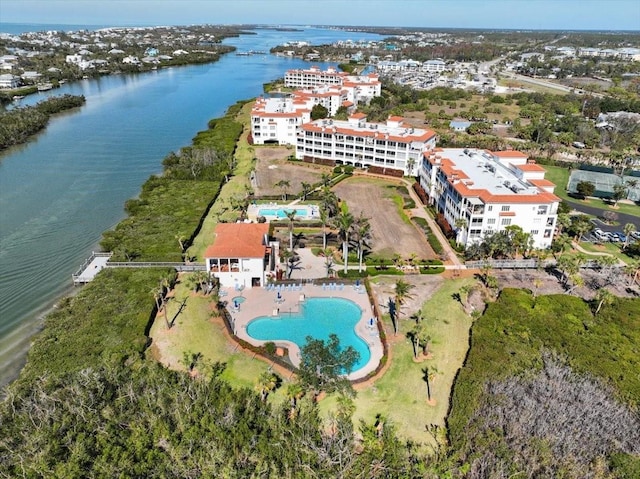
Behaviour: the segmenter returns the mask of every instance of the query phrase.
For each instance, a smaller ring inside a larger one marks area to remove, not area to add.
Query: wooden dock
[[[76,273],[72,275],[74,285],[79,285],[87,283],[93,280],[96,275],[104,268],[106,267],[109,260],[113,253],[92,252],[92,254],[83,264]]]
[[[113,253],[97,252],[92,252],[92,255],[89,257],[72,277],[74,285],[81,285],[92,281],[99,272],[104,268],[157,268],[162,267],[169,268],[173,268],[180,272],[206,271],[206,267],[204,263],[185,263],[163,262],[109,262]]]

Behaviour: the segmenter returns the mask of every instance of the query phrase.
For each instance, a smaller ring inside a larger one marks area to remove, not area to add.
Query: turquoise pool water
[[[308,208],[303,208],[297,209],[293,208],[288,209],[286,208],[260,208],[258,211],[258,215],[267,217],[268,216],[282,218],[286,218],[287,213],[291,212],[295,209],[297,217],[306,217],[310,216]]]
[[[281,309],[280,316],[274,317],[264,316],[255,318],[247,326],[247,333],[253,338],[266,341],[287,340],[293,342],[302,348],[306,343],[306,337],[311,336],[316,339],[327,340],[332,333],[337,335],[342,347],[352,346],[360,355],[358,362],[354,365],[352,372],[359,370],[369,362],[371,354],[367,343],[356,334],[354,329],[362,314],[361,309],[352,301],[341,298],[307,298],[301,306],[300,313],[289,314],[285,308]]]

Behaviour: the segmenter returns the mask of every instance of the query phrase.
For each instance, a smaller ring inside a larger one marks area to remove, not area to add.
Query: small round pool
[[[242,303],[246,301],[246,298],[242,296],[237,296],[231,299],[233,303],[238,303],[238,304]]]
[[[266,341],[288,340],[294,343],[301,348],[305,345],[307,336],[326,341],[330,334],[335,334],[339,337],[341,348],[352,346],[359,354],[359,361],[353,366],[352,373],[364,367],[370,360],[371,354],[367,343],[355,333],[355,326],[362,316],[362,312],[359,306],[352,301],[342,298],[307,298],[301,305],[300,312],[288,313],[285,307],[280,311],[280,315],[275,317],[263,316],[253,319],[247,326],[247,334],[253,338]]]

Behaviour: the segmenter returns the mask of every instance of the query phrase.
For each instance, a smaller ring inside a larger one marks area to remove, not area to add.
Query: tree
[[[293,236],[294,222],[297,212],[298,211],[294,209],[292,210],[285,210],[285,213],[287,218],[289,222],[288,226],[289,232],[289,248],[292,252],[294,250],[293,245]]]
[[[624,268],[625,274],[629,276],[630,280],[630,286],[632,286],[637,280],[640,275],[640,261],[635,260],[628,263]]]
[[[311,120],[323,119],[328,117],[328,109],[320,104],[316,104],[312,107],[311,114]]]
[[[632,223],[628,223],[624,225],[623,232],[625,235],[625,239],[623,247],[626,250],[630,242],[631,238],[631,233],[635,232],[636,230],[636,226]]]
[[[576,190],[578,194],[585,198],[589,196],[592,196],[595,191],[595,184],[589,181],[580,181],[576,186]]]
[[[413,298],[413,296],[411,293],[415,286],[400,279],[401,280],[396,281],[395,286],[394,302],[395,304],[395,313],[396,323],[399,323],[400,316],[402,307],[406,301]],[[397,327],[396,332],[397,334]]]
[[[416,323],[409,332],[408,335],[412,340],[414,352],[414,357],[417,358],[419,349],[422,349],[422,354],[426,356],[428,352],[428,348],[431,338],[427,331],[426,324],[422,321],[417,321]]]
[[[339,235],[342,242],[342,251],[344,266],[344,272],[346,276],[348,267],[348,254],[350,234],[351,228],[353,224],[354,220],[353,216],[347,211],[343,209],[336,219],[336,224],[339,229]]]
[[[337,335],[331,334],[326,342],[307,335],[306,343],[301,349],[301,360],[299,372],[299,377],[302,385],[316,393],[323,391],[330,392],[340,391],[348,394],[352,392],[351,385],[346,377],[352,370],[359,359],[359,353],[351,346],[342,349]]]
[[[466,227],[468,223],[466,219],[461,217],[461,218],[456,219],[455,224],[456,229],[457,229],[456,241],[459,245],[460,234]]]
[[[627,200],[628,198],[629,200],[629,196],[631,196],[631,192],[640,184],[640,181],[635,179],[629,179],[631,180],[627,180],[625,184],[628,188]]]
[[[320,220],[322,224],[323,244],[323,250],[327,250],[327,236],[326,227],[330,224],[329,211],[325,206],[320,206],[319,212]]]
[[[280,188],[282,191],[282,198],[284,202],[285,200],[286,202],[288,189],[290,188],[290,181],[288,180],[283,179],[274,184],[274,187]]]
[[[416,160],[412,157],[410,157],[409,159],[408,157],[406,164],[407,174],[410,176],[414,176],[414,168],[416,164]]]
[[[626,185],[622,183],[617,184],[613,186],[613,191],[612,198],[614,201],[614,208],[617,207],[619,201],[622,199],[627,197],[627,189]]]
[[[604,304],[610,304],[614,301],[614,296],[611,292],[604,288],[598,290],[596,297],[596,301],[598,304],[594,313],[596,317]]]
[[[266,402],[269,393],[277,388],[281,381],[280,377],[274,373],[270,370],[267,370],[260,375],[258,379],[258,383],[257,388],[259,389],[262,402]]]
[[[326,277],[328,278],[332,276],[334,272],[335,273],[333,256],[332,251],[328,249],[324,249],[323,252],[325,260],[325,265]]]
[[[196,293],[200,288],[204,292],[206,292],[206,288],[208,283],[210,279],[208,273],[205,271],[199,270],[201,271],[196,271],[190,274],[187,278],[188,283],[194,290]]]
[[[305,201],[307,196],[311,190],[311,184],[306,182],[301,182],[302,194],[302,200]]]
[[[297,382],[291,382],[287,385],[286,392],[286,396],[290,403],[289,419],[293,419],[296,415],[297,409],[297,402],[303,397],[304,393],[304,389],[300,382],[296,381]]]
[[[364,248],[368,239],[370,239],[371,226],[368,219],[364,217],[362,212],[359,217],[355,220],[354,225],[354,233],[357,243],[357,250],[359,265],[358,271],[362,273],[362,268],[364,253]]]

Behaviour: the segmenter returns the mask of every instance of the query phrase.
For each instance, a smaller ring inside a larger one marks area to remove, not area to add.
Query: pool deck
[[[342,298],[350,300],[357,304],[363,312],[355,327],[356,334],[367,343],[371,353],[370,361],[363,367],[347,376],[351,380],[362,379],[377,368],[383,355],[383,346],[379,336],[377,326],[369,326],[369,319],[375,316],[365,288],[363,284],[357,288],[351,284],[344,284],[341,288],[339,280],[334,288],[313,284],[303,284],[302,289],[286,290],[280,292],[281,300],[277,299],[277,291],[258,287],[248,288],[240,292],[232,288],[221,288],[221,301],[227,301],[227,308],[232,317],[234,332],[238,338],[258,346],[268,342],[252,338],[247,334],[246,329],[247,324],[256,317],[284,315],[293,312],[298,312],[302,301],[310,297]],[[297,367],[300,363],[300,348],[295,344],[288,341],[272,341],[278,346],[288,348],[290,361]],[[237,296],[242,296],[247,299],[240,304],[238,310],[234,308],[233,299]]]

